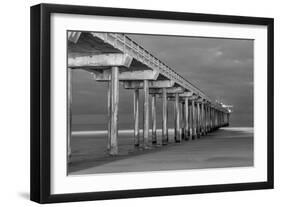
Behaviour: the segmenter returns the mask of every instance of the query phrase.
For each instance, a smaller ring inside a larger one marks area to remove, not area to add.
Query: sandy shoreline
[[[106,148],[106,131],[97,133],[86,132],[74,133],[71,139],[71,145],[73,153],[69,167],[69,174],[73,175],[97,173],[128,172],[164,170],[196,169],[230,167],[236,167],[253,166],[253,128],[249,127],[231,127],[227,128],[222,128],[215,132],[209,134],[197,140],[187,141],[180,143],[173,143],[173,129],[169,130],[170,143],[166,146],[153,148],[149,150],[138,150],[134,148],[132,134],[132,130],[119,131],[119,149],[120,155],[114,157],[107,155]],[[156,133],[161,137],[161,129]]]
[[[97,130],[93,131],[89,130],[81,130],[79,131],[74,131],[72,132],[72,136],[87,135],[103,135],[107,134],[107,130]],[[229,128],[224,128],[224,130],[238,131],[242,131],[253,132],[253,127],[227,127]],[[119,134],[133,134],[133,129],[124,130],[123,128],[123,130],[119,130]],[[157,129],[157,133],[162,133],[162,129]],[[169,129],[169,133],[173,133],[174,129]],[[142,133],[142,129],[139,129],[140,133]],[[149,130],[150,134],[152,130]]]

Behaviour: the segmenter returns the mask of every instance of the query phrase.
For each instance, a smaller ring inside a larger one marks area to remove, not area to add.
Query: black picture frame
[[[273,143],[274,121],[273,103],[274,91],[273,87],[274,83],[273,60],[274,44],[274,20],[270,18],[205,14],[186,13],[176,12],[112,8],[80,6],[65,5],[45,4],[40,4],[31,7],[31,34],[30,38],[31,46],[31,52],[30,56],[31,66],[31,130],[31,144],[30,159],[31,163],[30,176],[30,199],[35,202],[42,203],[81,201],[111,199],[157,196],[203,193],[265,189],[269,189],[273,188],[274,173],[274,151]],[[176,20],[202,22],[228,23],[254,25],[262,25],[267,26],[267,56],[268,60],[267,67],[268,82],[267,89],[268,94],[267,101],[268,106],[267,111],[268,115],[267,120],[267,181],[263,182],[256,182],[229,184],[194,186],[145,189],[115,191],[78,193],[70,194],[50,194],[51,169],[50,152],[51,147],[50,138],[51,117],[50,112],[51,95],[50,84],[51,75],[50,66],[50,15],[53,13],[59,13],[123,17],[146,18],[168,20]]]

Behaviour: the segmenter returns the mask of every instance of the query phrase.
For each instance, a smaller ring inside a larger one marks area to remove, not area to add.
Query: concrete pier
[[[144,149],[149,148],[149,91],[148,80],[144,80],[144,95],[143,118],[143,147]]]
[[[110,125],[110,145],[109,154],[114,155],[118,154],[118,142],[117,138],[118,134],[118,114],[119,94],[119,79],[118,81],[119,68],[117,67],[112,67],[111,86],[111,105],[110,109],[111,113],[110,120],[111,120]]]
[[[82,69],[89,72],[95,81],[100,82],[107,82],[107,101],[107,143],[105,149],[109,155],[119,155],[118,117],[119,101],[119,84],[122,84],[125,89],[133,90],[133,117],[134,121],[133,146],[136,148],[149,149],[154,145],[160,146],[168,144],[168,118],[167,100],[173,101],[174,105],[174,142],[180,143],[184,140],[196,139],[216,130],[222,127],[229,126],[230,116],[231,110],[223,104],[211,99],[197,87],[192,84],[176,72],[128,37],[122,34],[88,32],[68,32],[68,57],[67,61],[68,87],[68,158],[72,153],[70,137],[71,131],[71,70]],[[157,114],[157,106],[156,101],[158,97],[162,98],[162,122],[161,135],[157,134]],[[140,136],[140,121],[139,92],[141,89],[143,93],[143,131]],[[149,123],[151,117],[151,126]]]
[[[157,137],[156,128],[157,130],[156,121],[156,94],[152,94],[151,97],[151,108],[152,124],[152,144],[157,144]]]
[[[163,88],[162,91],[162,141],[165,146],[168,142],[168,134],[167,117],[168,112],[167,105],[167,93],[166,88]]]
[[[134,92],[134,133],[135,147],[139,147],[140,143],[140,139],[139,126],[139,89],[135,89]]]

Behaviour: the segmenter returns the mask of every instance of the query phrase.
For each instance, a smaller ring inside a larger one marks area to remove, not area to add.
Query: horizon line
[[[80,130],[78,131],[73,131],[72,130],[71,135],[86,135],[91,134],[95,135],[100,134],[107,134],[108,132],[108,130]],[[220,129],[232,129],[232,130],[244,128],[242,129],[252,129],[255,127],[247,126],[245,127],[223,127]],[[133,133],[134,131],[134,129],[122,129],[117,131],[120,133]],[[169,128],[168,131],[174,131],[174,128]],[[162,132],[162,129],[157,129],[156,132]],[[143,131],[143,129],[139,129],[139,132],[142,133]],[[149,132],[152,132],[152,129],[150,129]]]

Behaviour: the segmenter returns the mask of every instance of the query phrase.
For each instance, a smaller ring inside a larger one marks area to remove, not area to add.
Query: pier
[[[107,140],[105,148],[108,155],[112,156],[116,156],[120,154],[118,127],[119,87],[123,87],[127,90],[133,91],[132,97],[134,108],[134,126],[132,140],[132,147],[144,150],[175,143],[186,145],[185,141],[190,141],[195,140],[213,133],[220,128],[229,126],[230,115],[231,111],[229,107],[210,98],[200,89],[184,78],[173,69],[151,54],[151,53],[124,34],[110,33],[84,32],[68,31],[68,58],[67,56],[68,77],[68,157],[71,157],[71,118],[71,70],[82,69],[88,71],[90,76],[97,82],[106,82],[108,87],[107,94],[103,94],[107,97],[108,120],[107,125]],[[156,99],[161,99],[162,103],[162,116],[157,118],[156,113],[157,110]],[[168,118],[174,118],[174,133],[169,133],[167,123]],[[167,101],[174,103],[174,116],[168,116]],[[161,122],[162,126],[161,133],[157,132],[156,122]],[[143,126],[139,127],[139,122],[140,113],[143,113]],[[143,96],[143,103],[140,103],[140,96]],[[143,104],[143,111],[140,111],[140,104]],[[141,127],[143,129],[141,134],[140,132]],[[151,108],[151,114],[148,112]]]

